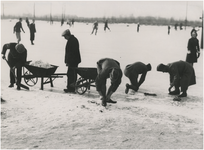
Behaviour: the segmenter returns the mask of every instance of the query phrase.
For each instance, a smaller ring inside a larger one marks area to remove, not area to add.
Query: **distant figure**
[[[180,24],[180,30],[183,30],[182,26],[184,25],[181,23]]]
[[[29,29],[30,24],[28,18],[26,18],[26,23]]]
[[[159,64],[157,67],[157,71],[169,73],[170,77],[170,86],[168,90],[170,95],[180,95],[177,97],[187,97],[187,90],[190,85],[192,85],[196,84],[195,73],[193,68],[189,63],[182,61],[175,61],[177,62],[170,63],[166,65],[162,64]],[[173,91],[171,91],[172,87],[175,87],[175,90]],[[182,93],[180,94],[180,88],[181,86],[181,91]]]
[[[171,27],[169,25],[168,27],[168,34],[169,36],[170,32]]]
[[[53,24],[53,20],[51,16],[50,21],[51,26]]]
[[[17,84],[17,90],[20,90],[20,86],[22,73],[22,67],[26,61],[27,59],[27,51],[23,44],[11,43],[6,43],[8,44],[4,44],[3,49],[1,54],[3,55],[2,58],[5,59],[7,58],[5,56],[8,49],[9,49],[8,59],[8,63],[11,68],[17,68],[17,81],[16,86]],[[15,87],[14,86],[15,81],[16,83],[15,78],[15,77],[11,69],[10,70],[10,83],[9,88]]]
[[[61,21],[61,26],[63,26],[64,22],[64,18],[62,18]]]
[[[193,63],[196,63],[198,58],[200,57],[200,53],[199,40],[197,38],[197,33],[195,29],[192,29],[191,33],[191,37],[188,41],[188,45],[187,46],[188,52],[186,58],[186,62],[190,63],[193,67]]]
[[[112,94],[116,91],[119,86],[121,82],[122,74],[122,72],[120,68],[120,63],[117,61],[113,59],[109,58],[103,58],[105,59],[100,59],[97,63],[97,72],[98,74],[96,78],[96,89],[101,97],[102,102],[102,106],[106,106],[108,102],[109,103],[116,103],[116,101],[111,100],[111,98]],[[106,83],[108,78],[110,78],[111,84],[106,95]]]
[[[175,30],[177,30],[177,28],[178,24],[176,22],[175,26]]]
[[[137,32],[139,32],[140,24],[139,22],[137,25]]]
[[[110,32],[110,28],[108,26],[108,20],[106,19],[104,26],[104,30],[105,32],[107,27]]]
[[[73,27],[74,25],[75,20],[73,19],[71,21]]]
[[[25,34],[25,32],[22,26],[22,25],[21,21],[22,23],[22,18],[19,18],[19,22],[16,23],[14,27],[14,34],[16,32],[17,43],[19,43],[21,40],[21,33],[20,35],[21,31],[22,30]]]
[[[93,29],[91,34],[93,34],[94,32],[95,29],[95,35],[97,34],[98,26],[98,21],[95,21],[93,24]]]
[[[72,24],[70,20],[68,18],[67,20],[67,24],[71,27]]]
[[[129,90],[130,89],[135,90],[133,91],[137,92],[142,83],[145,81],[146,76],[147,72],[151,70],[151,64],[149,64],[145,65],[144,63],[140,62],[135,62],[135,63],[127,65],[125,68],[124,72],[125,76],[129,78],[131,85],[127,84],[126,83],[126,88],[125,93],[127,94]],[[141,74],[140,80],[138,82],[138,76]]]
[[[77,73],[75,72],[75,68],[77,68],[79,63],[81,62],[81,59],[79,47],[79,42],[77,38],[73,35],[71,33],[69,29],[66,29],[62,34],[62,35],[67,41],[65,49],[65,63],[68,68],[67,73],[67,88],[63,90],[65,91],[63,92],[70,93],[75,93],[75,87],[71,84],[75,84],[77,79]]]
[[[35,20],[33,18],[33,21],[30,25],[30,40],[32,45],[34,45],[33,40],[34,42],[36,30],[35,24]]]

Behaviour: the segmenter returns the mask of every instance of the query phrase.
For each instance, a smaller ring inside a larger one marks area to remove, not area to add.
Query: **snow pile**
[[[42,68],[48,68],[46,69],[51,68],[53,67],[53,66],[46,62],[40,61],[42,60],[36,60],[38,61],[33,61],[30,65]]]

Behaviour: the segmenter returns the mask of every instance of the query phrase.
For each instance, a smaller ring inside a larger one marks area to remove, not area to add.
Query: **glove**
[[[191,52],[192,51],[188,50],[187,54],[190,54]]]
[[[201,57],[200,56],[200,52],[198,52],[197,58]]]
[[[2,59],[5,59],[5,55],[4,56],[3,54]]]

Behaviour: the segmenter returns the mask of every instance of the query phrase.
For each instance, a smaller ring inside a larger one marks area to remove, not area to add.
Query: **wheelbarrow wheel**
[[[84,79],[80,77],[76,82],[75,89],[76,92],[81,95],[85,93],[87,91],[88,87],[88,80]]]
[[[24,79],[25,83],[29,86],[33,86],[38,82],[38,78],[34,76],[31,72],[27,71],[24,73]]]

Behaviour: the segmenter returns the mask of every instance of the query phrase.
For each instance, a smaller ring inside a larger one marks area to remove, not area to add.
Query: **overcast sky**
[[[4,9],[4,15],[16,15],[29,14],[33,14],[34,10],[34,3],[35,5],[35,16],[39,16],[50,15],[50,13],[53,15],[61,15],[63,11],[68,15],[75,15],[79,17],[109,17],[113,16],[117,17],[119,16],[128,17],[131,15],[135,17],[142,16],[164,17],[165,18],[184,19],[187,17],[188,20],[200,20],[199,18],[201,17],[203,9],[203,1],[145,1],[65,1],[8,1],[1,1],[1,12],[2,14]]]

